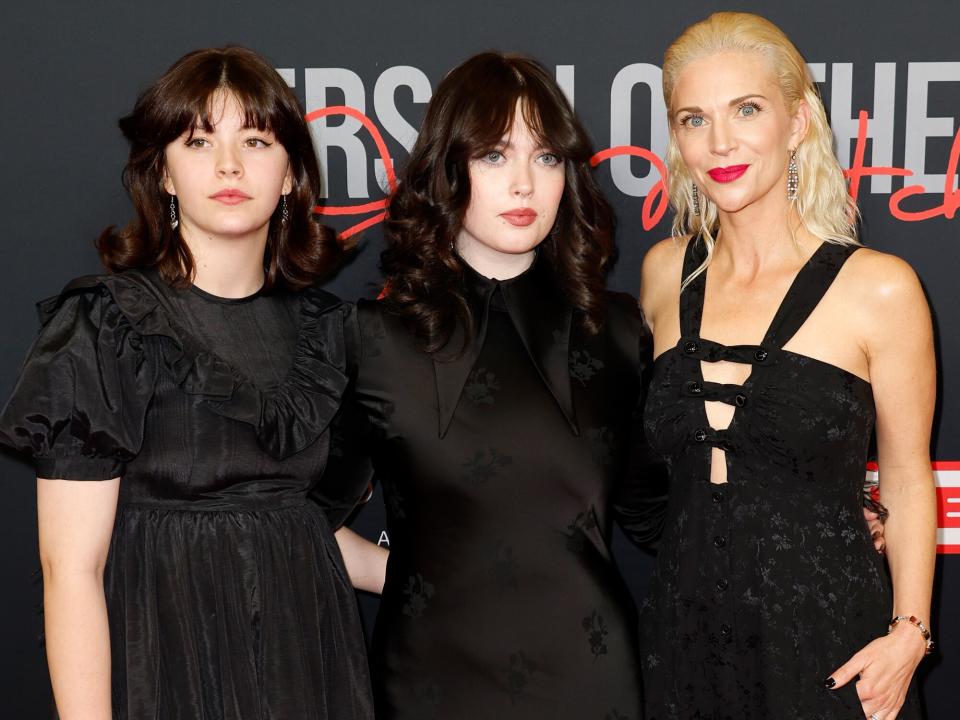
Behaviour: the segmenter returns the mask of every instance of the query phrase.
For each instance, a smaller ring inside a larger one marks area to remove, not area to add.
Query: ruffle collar
[[[316,286],[295,294],[300,306],[300,327],[290,369],[275,391],[265,392],[208,349],[175,320],[176,315],[158,284],[162,282],[136,270],[119,274],[81,277],[69,283],[59,295],[38,303],[41,323],[45,324],[67,298],[78,293],[101,292],[110,296],[137,334],[162,338],[162,359],[183,391],[192,395],[201,395],[209,408],[218,414],[253,426],[261,448],[276,459],[283,459],[304,450],[320,437],[336,414],[348,382],[345,367],[342,301]]]
[[[539,256],[530,268],[517,277],[502,281],[486,278],[465,263],[464,287],[474,315],[474,337],[464,344],[465,330],[458,323],[446,347],[434,356],[439,416],[439,434],[442,438],[448,430],[467,379],[477,360],[485,342],[491,303],[497,291],[532,362],[567,420],[573,434],[579,434],[573,403],[568,361],[573,309],[557,286],[548,261]]]

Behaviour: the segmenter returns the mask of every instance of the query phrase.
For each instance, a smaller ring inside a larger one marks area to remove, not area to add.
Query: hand
[[[873,714],[880,720],[894,720],[904,702],[909,685],[918,664],[925,654],[926,642],[917,628],[908,623],[900,622],[891,633],[873,641],[857,653],[846,663],[835,671],[826,682],[835,681],[830,687],[837,690],[859,675],[856,687],[865,717],[870,718]]]
[[[863,512],[873,539],[874,545],[877,552],[881,555],[885,553],[884,525],[878,514],[864,506]]]

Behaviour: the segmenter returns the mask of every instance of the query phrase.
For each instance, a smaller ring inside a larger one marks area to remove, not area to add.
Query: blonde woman
[[[860,247],[855,232],[856,211],[835,158],[823,106],[797,49],[777,27],[753,14],[717,13],[687,29],[665,53],[663,80],[671,130],[668,157],[672,201],[677,212],[675,236],[654,246],[644,261],[641,303],[654,335],[655,366],[644,420],[649,439],[671,467],[670,505],[651,596],[641,608],[646,718],[871,718],[920,717],[910,679],[930,645],[929,618],[935,550],[934,492],[928,446],[936,390],[930,314],[916,274],[896,257]],[[873,547],[861,510],[864,461],[875,429],[884,503],[891,511],[885,534],[890,575]]]

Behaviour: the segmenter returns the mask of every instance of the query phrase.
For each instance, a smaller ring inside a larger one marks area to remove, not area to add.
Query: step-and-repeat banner
[[[182,54],[197,47],[241,43],[267,55],[305,103],[324,174],[323,214],[343,235],[358,235],[361,250],[328,287],[349,300],[378,293],[383,205],[411,146],[431,92],[445,71],[469,55],[490,48],[531,54],[553,71],[594,138],[596,174],[618,214],[619,259],[610,279],[611,288],[637,293],[642,253],[670,232],[662,163],[668,132],[660,89],[662,52],[686,25],[722,8],[764,13],[787,32],[805,55],[829,111],[839,157],[863,211],[865,244],[903,257],[917,269],[934,311],[940,368],[939,399],[933,448],[938,489],[938,571],[934,628],[941,650],[923,665],[922,689],[929,717],[947,720],[960,714],[955,685],[960,673],[960,388],[960,292],[960,195],[957,172],[960,155],[960,5],[955,0],[897,3],[866,0],[726,4],[703,0],[674,4],[647,1],[489,0],[484,3],[432,0],[392,4],[313,0],[266,4],[245,0],[153,3],[104,1],[5,5],[0,26],[3,110],[0,117],[3,234],[0,244],[3,341],[0,345],[0,397],[8,394],[25,351],[37,331],[33,301],[55,293],[70,277],[98,270],[91,241],[105,225],[125,222],[130,211],[119,181],[126,150],[115,120],[130,109],[138,92]],[[10,455],[1,456],[3,501],[0,505],[0,718],[46,718],[50,691],[42,655],[33,481],[30,468]],[[617,559],[635,594],[643,593],[652,558],[615,536]],[[373,540],[388,544],[378,493],[353,525]],[[376,613],[376,601],[362,598],[367,621]]]

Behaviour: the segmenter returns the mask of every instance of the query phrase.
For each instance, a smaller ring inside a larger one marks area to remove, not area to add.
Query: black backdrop
[[[552,0],[488,0],[484,4],[431,0],[403,3],[356,3],[313,0],[266,4],[253,1],[59,3],[5,4],[0,25],[2,216],[0,306],[5,317],[0,357],[0,395],[5,398],[36,329],[33,301],[55,293],[71,277],[99,269],[90,242],[105,225],[126,221],[129,207],[119,181],[126,149],[114,121],[131,107],[138,92],[184,52],[199,47],[241,42],[263,53],[282,71],[311,110],[342,103],[363,111],[383,137],[390,157],[401,164],[429,94],[444,71],[473,52],[491,48],[529,53],[556,70],[600,149],[629,144],[662,155],[665,137],[658,86],[662,50],[686,25],[717,9],[753,10],[767,15],[787,31],[811,64],[833,119],[841,162],[850,167],[862,149],[862,165],[910,169],[912,177],[863,177],[859,190],[867,244],[903,256],[918,270],[934,310],[941,370],[940,397],[933,448],[941,490],[941,543],[934,628],[944,652],[925,663],[923,689],[929,718],[957,717],[954,682],[960,675],[960,556],[960,511],[946,501],[960,494],[960,445],[960,392],[953,371],[960,356],[956,274],[960,257],[955,176],[958,126],[960,122],[960,4],[952,0],[909,3],[869,0],[745,3]],[[40,624],[32,472],[26,464],[0,456],[0,718],[45,718],[50,691],[38,639]],[[618,213],[620,259],[609,281],[613,288],[637,293],[641,254],[668,231],[670,217],[658,214],[656,197],[644,204],[660,177],[644,158],[599,161],[597,173]],[[338,114],[312,122],[327,173],[329,206],[365,205],[383,199],[383,170],[372,134]],[[358,256],[328,286],[348,300],[376,293],[379,281],[376,265],[381,243],[375,207],[329,218],[341,231],[370,218]],[[651,560],[617,538],[617,558],[635,592],[642,593]],[[374,500],[355,525],[374,540],[381,536],[382,511]],[[860,110],[870,117],[863,142],[856,143]],[[363,600],[369,618],[376,602]]]

